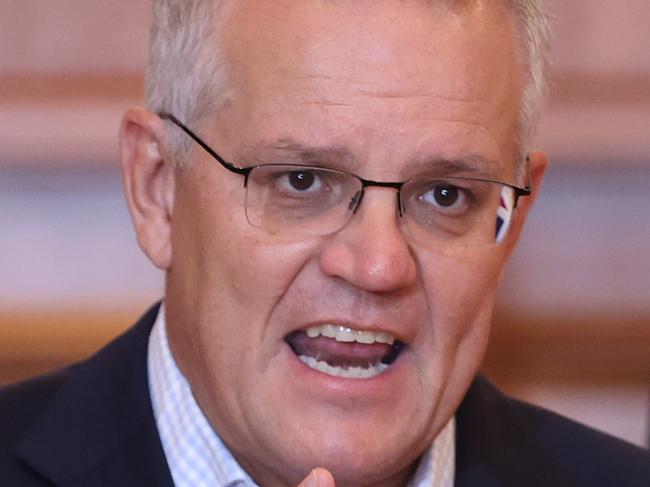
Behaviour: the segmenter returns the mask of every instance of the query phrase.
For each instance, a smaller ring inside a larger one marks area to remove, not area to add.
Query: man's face
[[[360,485],[402,479],[457,408],[480,363],[486,344],[496,284],[511,244],[478,248],[422,248],[403,234],[393,188],[368,188],[360,208],[348,225],[335,234],[310,238],[272,235],[247,223],[243,177],[226,171],[201,150],[195,150],[188,168],[177,175],[172,230],[172,257],[167,286],[168,331],[173,351],[204,413],[243,466],[265,485],[296,482],[315,466],[329,467],[340,485]],[[504,13],[481,2],[459,14],[423,2],[274,0],[233,2],[227,6],[228,21],[222,39],[230,70],[230,103],[196,130],[226,159],[240,166],[274,163],[308,163],[348,170],[373,181],[399,181],[436,172],[435,160],[473,160],[480,175],[517,184],[514,137],[521,89],[511,19]],[[393,349],[386,344],[341,344],[330,338],[309,339],[304,331],[326,324],[383,333],[405,345],[384,373],[365,379],[338,377],[309,367],[298,358],[296,351],[335,357],[334,362],[377,361]],[[476,155],[495,164],[477,163]]]

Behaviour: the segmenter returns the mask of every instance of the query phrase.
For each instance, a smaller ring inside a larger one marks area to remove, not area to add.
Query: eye
[[[450,207],[454,205],[459,199],[461,195],[457,187],[449,186],[437,186],[433,191],[433,198],[438,205],[442,207]]]
[[[428,190],[420,195],[418,199],[422,202],[435,207],[446,212],[461,212],[467,208],[468,204],[468,197],[464,189],[454,185],[442,182],[431,184]]]
[[[283,172],[275,176],[275,182],[279,190],[286,193],[317,193],[325,190],[325,184],[322,176],[311,170],[302,170],[298,171],[293,171]]]

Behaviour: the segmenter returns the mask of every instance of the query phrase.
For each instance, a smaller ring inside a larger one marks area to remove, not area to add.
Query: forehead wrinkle
[[[443,101],[478,103],[485,104],[480,100],[474,100],[468,97],[455,97],[451,95],[428,93],[405,93],[397,91],[385,90],[380,91],[362,90],[356,90],[355,94],[366,97],[389,99],[435,99]]]
[[[355,87],[356,84],[373,85],[359,80],[342,76],[319,76],[315,75],[304,77],[303,80],[313,81],[317,80],[344,86],[350,89],[344,93],[351,100],[346,102],[337,100],[328,95],[327,90],[322,90],[320,96],[298,102],[301,106],[313,105],[351,108],[370,109],[375,105],[368,105],[368,101],[373,99],[387,101],[393,100],[398,101],[411,101],[417,104],[420,119],[435,119],[441,110],[447,112],[454,109],[455,104],[472,106],[478,115],[479,111],[490,108],[490,103],[479,96],[471,96],[475,93],[469,93],[458,96],[446,93],[434,93],[423,91],[415,91],[405,92],[403,86],[397,89],[386,89],[382,90],[367,88]],[[290,86],[278,84],[276,92],[280,93],[286,90],[303,92],[313,96],[311,86]],[[467,122],[450,117],[446,119],[451,122]]]
[[[300,105],[312,105],[325,106],[342,107],[351,108],[355,106],[354,104],[341,102],[337,102],[326,99],[320,99],[318,100],[313,100],[302,102],[301,101]]]
[[[453,116],[453,105],[442,105],[443,103],[456,104],[463,104],[472,106],[477,118],[489,104],[483,100],[424,93],[418,94],[402,93],[386,91],[376,92],[357,90],[352,94],[362,99],[351,102],[337,101],[325,95],[307,100],[298,102],[298,106],[311,106],[345,108],[356,108],[362,110],[371,110],[374,106],[364,102],[363,98],[401,101],[406,100],[411,100],[416,103],[417,117],[420,121],[441,121],[483,127],[483,123],[466,118],[462,118]],[[426,100],[439,103],[436,105],[426,105]],[[399,108],[404,109],[406,105]]]

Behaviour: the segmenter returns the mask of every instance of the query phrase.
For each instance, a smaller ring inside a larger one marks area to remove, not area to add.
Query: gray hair
[[[150,45],[150,57],[145,83],[145,96],[148,109],[155,113],[165,111],[173,114],[189,126],[193,126],[218,106],[219,102],[223,98],[226,87],[226,71],[217,40],[217,17],[219,0],[154,0]],[[174,164],[181,166],[191,146],[187,136],[174,126],[168,124],[166,149]]]
[[[216,109],[226,96],[227,80],[225,62],[220,54],[217,38],[219,8],[224,0],[154,0],[149,67],[146,78],[146,104],[152,112],[169,111],[190,126],[196,126],[207,114]],[[526,68],[524,89],[517,132],[518,155],[521,161],[534,144],[539,120],[547,96],[550,34],[549,22],[544,6],[544,0],[500,0],[515,16],[523,64]],[[190,148],[190,141],[181,131],[169,124],[167,150],[174,163],[180,167]]]
[[[516,24],[520,38],[520,47],[522,51],[523,63],[526,68],[524,75],[525,88],[523,93],[517,137],[517,142],[520,160],[524,160],[528,151],[534,147],[540,118],[548,95],[549,88],[550,47],[551,33],[549,19],[543,0],[506,0],[507,5],[515,15]]]

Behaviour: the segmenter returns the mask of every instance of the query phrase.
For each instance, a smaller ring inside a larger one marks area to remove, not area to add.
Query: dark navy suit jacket
[[[157,306],[147,312],[136,326],[87,361],[55,373],[0,389],[0,487],[98,486],[169,487],[173,485],[156,427],[149,396],[147,373],[147,351],[148,337],[157,312]],[[534,486],[650,486],[650,454],[542,409],[507,398],[480,376],[470,388],[457,414],[456,485],[461,487]]]

